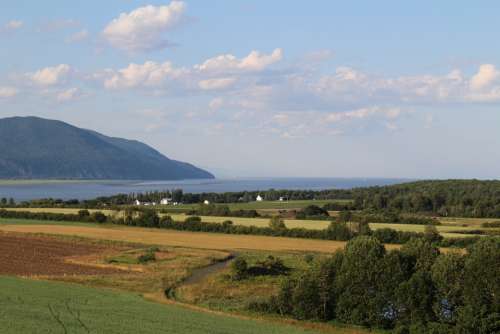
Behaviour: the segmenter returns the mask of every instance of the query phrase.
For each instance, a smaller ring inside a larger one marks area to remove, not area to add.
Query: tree
[[[426,225],[424,228],[424,237],[428,242],[433,243],[437,243],[441,241],[442,241],[443,237],[441,236],[436,227],[437,226],[431,225]]]
[[[107,216],[101,212],[99,211],[95,212],[91,215],[91,216],[94,221],[98,223],[102,223],[106,222],[107,218]]]
[[[464,286],[463,290],[464,300],[464,306],[459,312],[457,324],[460,333],[475,333],[482,334],[500,332],[500,240],[492,238],[482,238],[471,247],[465,258],[464,271]]]
[[[232,279],[237,280],[241,280],[247,277],[248,273],[248,265],[245,259],[241,258],[242,257],[238,257],[233,261],[231,263],[231,267],[230,265]]]
[[[413,238],[402,246],[401,251],[406,255],[413,259],[415,266],[415,271],[420,270],[424,271],[429,273],[434,262],[440,253],[439,248],[428,241],[422,238]]]
[[[276,216],[271,217],[269,225],[270,228],[274,230],[285,229],[286,229],[286,226],[282,218],[281,217],[276,215]]]
[[[434,305],[434,309],[437,316],[441,321],[448,323],[455,324],[458,316],[458,310],[463,304],[464,274],[464,268],[465,260],[463,255],[456,253],[449,253],[447,254],[441,254],[434,263],[431,269],[431,277],[436,289],[436,299]]]
[[[375,238],[367,236],[360,236],[348,242],[345,248],[345,254],[342,263],[341,269],[337,279],[338,288],[340,293],[337,305],[337,315],[339,320],[349,323],[372,326],[380,324],[384,321],[384,303],[380,301],[379,286],[381,282],[383,267],[382,263],[385,253],[385,247]]]

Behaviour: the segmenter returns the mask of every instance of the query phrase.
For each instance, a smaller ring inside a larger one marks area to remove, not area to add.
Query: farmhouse
[[[262,196],[258,195],[256,198],[256,201],[260,202],[264,200]]]
[[[172,198],[163,198],[162,200],[161,198],[160,204],[162,205],[166,205],[170,204],[170,203],[172,200]]]
[[[139,206],[141,205],[141,202],[140,201],[136,199],[134,202],[134,205]]]
[[[206,205],[209,205],[210,203],[210,201],[206,200],[205,199],[203,203]]]

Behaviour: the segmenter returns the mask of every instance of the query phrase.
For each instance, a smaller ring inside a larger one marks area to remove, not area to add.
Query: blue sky
[[[86,2],[2,0],[0,15],[0,117],[33,115],[65,121],[109,135],[142,140],[170,157],[191,162],[225,176],[310,176],[444,178],[461,177],[498,178],[500,107],[500,46],[498,40],[500,3],[496,1],[421,1],[412,3],[400,1],[209,1],[197,0],[175,1],[90,0]]]

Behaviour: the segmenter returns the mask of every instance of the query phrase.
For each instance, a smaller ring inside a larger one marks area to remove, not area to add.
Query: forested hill
[[[361,188],[353,190],[353,198],[355,202],[355,206],[366,209],[390,209],[407,212],[428,212],[443,216],[486,217],[500,217],[500,181],[494,180],[433,180],[431,181],[421,181],[381,187]]]
[[[78,128],[63,122],[32,117],[15,117],[0,119],[0,178],[40,178],[111,179],[169,180],[214,178],[212,174],[188,163],[172,160],[145,144],[137,141],[108,137],[93,131]]]

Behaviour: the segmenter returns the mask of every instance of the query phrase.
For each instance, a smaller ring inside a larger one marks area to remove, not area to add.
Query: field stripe
[[[237,249],[279,251],[309,251],[330,253],[345,247],[345,242],[307,239],[243,235],[234,235],[211,233],[164,230],[141,228],[119,227],[110,228],[94,227],[35,225],[1,225],[0,230],[11,232],[55,234],[60,235],[71,235],[97,239],[135,242],[149,244],[223,250]],[[397,248],[397,245],[387,245],[388,248]]]

